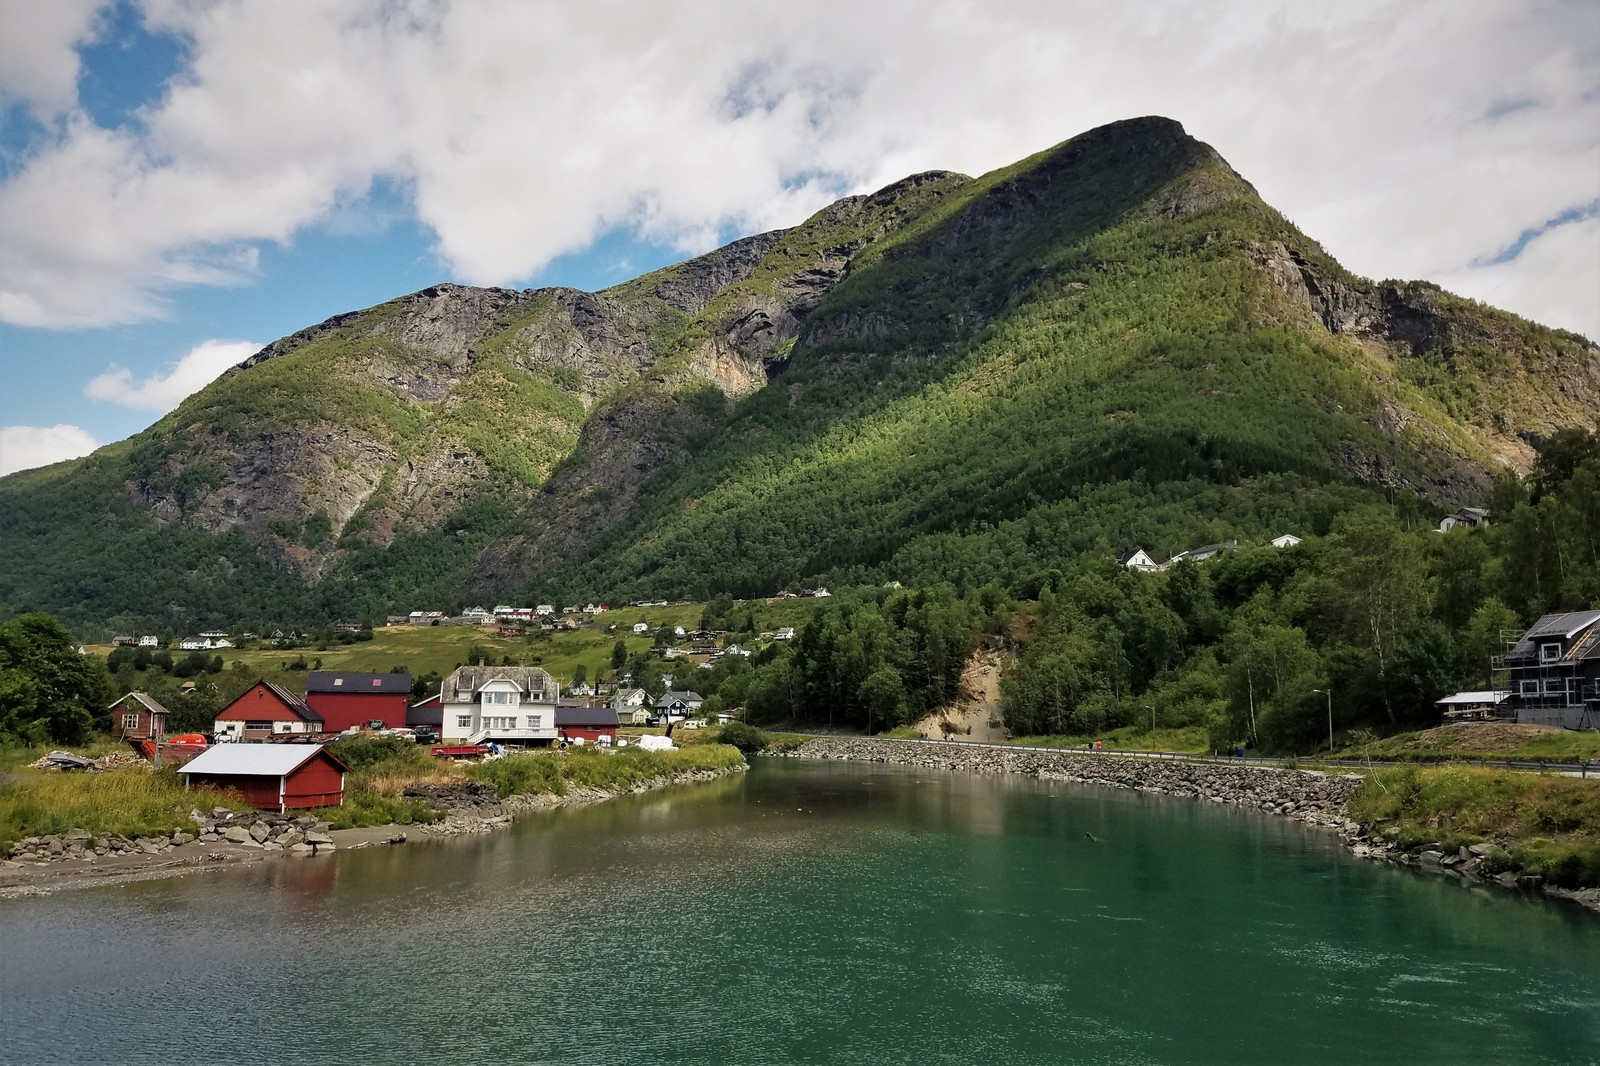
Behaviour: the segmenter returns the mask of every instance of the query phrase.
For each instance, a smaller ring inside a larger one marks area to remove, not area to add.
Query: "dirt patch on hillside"
[[[954,705],[932,712],[912,726],[924,737],[939,739],[946,736],[973,741],[993,742],[1003,740],[1006,734],[1000,711],[1000,682],[1003,653],[997,650],[979,649],[971,655],[964,666],[960,684],[961,696]]]
[[[1548,734],[1564,732],[1557,727],[1500,722],[1477,722],[1473,723],[1452,723],[1419,732],[1416,737],[1419,746],[1427,748],[1455,748],[1475,752],[1509,752],[1517,749],[1527,742]]]

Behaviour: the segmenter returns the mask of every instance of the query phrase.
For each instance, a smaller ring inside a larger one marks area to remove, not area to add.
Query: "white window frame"
[[[469,714],[459,714],[457,717],[457,729],[470,729],[472,724],[472,716]]]
[[[1561,657],[1561,643],[1544,643],[1540,645],[1539,656],[1540,663],[1547,663],[1559,661]]]
[[[122,714],[122,728],[124,731],[138,729],[140,715],[136,712]]]
[[[1530,679],[1525,679],[1520,681],[1520,690],[1519,694],[1523,696],[1535,696],[1539,695],[1540,686],[1539,681]]]
[[[527,728],[536,730],[541,728],[541,715],[529,715],[527,718]]]

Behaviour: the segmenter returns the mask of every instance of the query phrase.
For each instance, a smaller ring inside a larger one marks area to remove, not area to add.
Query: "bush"
[[[771,737],[766,732],[741,721],[732,721],[721,727],[716,739],[720,743],[734,747],[746,755],[756,754],[766,749],[771,742]]]

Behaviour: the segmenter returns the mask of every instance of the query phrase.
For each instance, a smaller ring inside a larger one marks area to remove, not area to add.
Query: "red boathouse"
[[[377,674],[324,671],[312,671],[307,676],[305,684],[305,702],[322,717],[327,732],[340,732],[353,727],[364,728],[374,722],[381,722],[383,728],[398,728],[406,725],[412,678],[404,673]]]
[[[555,724],[562,740],[569,741],[581,739],[589,743],[599,742],[601,737],[608,737],[608,743],[615,743],[618,725],[617,711],[609,707],[593,707],[570,705],[558,705],[555,710]]]
[[[237,743],[212,746],[179,769],[188,784],[201,784],[236,791],[257,809],[283,811],[342,805],[347,765],[321,745]]]

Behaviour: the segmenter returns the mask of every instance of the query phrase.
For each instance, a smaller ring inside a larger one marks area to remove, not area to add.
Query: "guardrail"
[[[1426,765],[1467,765],[1532,772],[1574,774],[1586,778],[1591,770],[1600,778],[1600,762],[1554,762],[1542,760],[1502,760],[1458,758],[1399,760],[1381,760],[1348,757],[1306,756],[1277,757],[1253,755],[1227,755],[1052,746],[933,738],[862,737],[854,734],[814,733],[785,730],[796,735],[818,738],[866,739],[911,744],[948,744],[997,750],[1054,752],[1068,754],[1159,759],[1205,763],[1280,766],[1288,762],[1308,763],[1356,768]]]

